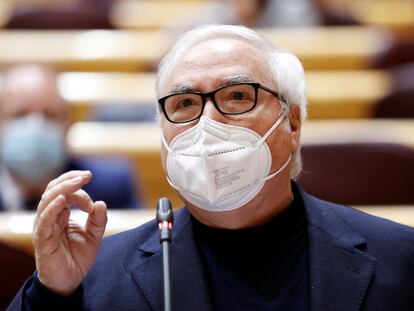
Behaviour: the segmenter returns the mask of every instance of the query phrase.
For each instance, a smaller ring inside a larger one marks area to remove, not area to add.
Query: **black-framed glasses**
[[[208,98],[210,98],[217,110],[226,115],[234,115],[246,113],[254,109],[257,103],[258,93],[259,88],[277,97],[280,102],[287,103],[284,99],[278,92],[254,82],[249,83],[239,83],[221,87],[208,93],[196,92],[186,92],[171,94],[161,98],[158,101],[167,120],[173,123],[186,123],[200,118],[202,114]]]

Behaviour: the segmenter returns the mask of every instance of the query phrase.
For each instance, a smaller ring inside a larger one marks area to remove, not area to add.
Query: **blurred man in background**
[[[67,153],[66,134],[69,123],[69,114],[68,107],[58,90],[57,79],[57,73],[51,69],[35,65],[21,65],[7,70],[3,76],[2,89],[0,96],[0,144],[1,148],[0,159],[0,210],[34,210],[49,180],[68,170],[91,170],[97,178],[87,187],[94,198],[107,200],[109,208],[132,208],[140,205],[137,195],[137,187],[128,164],[120,159],[74,159]]]

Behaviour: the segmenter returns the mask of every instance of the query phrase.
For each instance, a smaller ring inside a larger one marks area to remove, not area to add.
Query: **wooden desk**
[[[388,39],[386,33],[370,27],[346,26],[344,27],[320,27],[298,28],[270,29],[259,29],[259,32],[270,40],[275,47],[279,47],[292,52],[300,58],[303,63],[306,70],[359,69],[369,68],[372,60],[383,48],[385,43]]]
[[[384,1],[370,0],[357,0],[349,1],[343,1],[343,5],[350,13],[357,20],[363,24],[370,25],[389,30],[395,35],[400,37],[411,38],[414,30],[414,1],[410,0],[388,0]]]
[[[0,28],[4,27],[4,26],[8,20],[11,14],[13,6],[11,2],[9,1],[0,1]]]
[[[100,106],[120,104],[127,103],[133,105],[155,105],[155,73],[91,73],[71,72],[69,73],[62,73],[59,77],[59,87],[62,95],[69,104],[70,108],[72,122],[76,122],[88,120],[91,116],[94,110]]]
[[[34,213],[18,213],[2,212],[0,215],[0,240],[10,244],[15,245],[32,254],[33,254],[32,235],[32,230]],[[147,209],[149,210],[123,211],[108,211],[108,222],[105,234],[106,236],[136,227],[154,218],[155,216],[155,209]],[[385,218],[394,221],[414,227],[414,206],[376,206],[366,207],[356,207],[370,214]],[[72,218],[79,223],[84,223],[86,218],[86,214],[79,211],[72,211]]]
[[[302,144],[315,144],[336,143],[340,142],[347,143],[366,143],[370,142],[381,143],[394,143],[404,145],[414,149],[414,120],[370,119],[368,120],[324,120],[310,121],[306,122],[302,130]]]
[[[160,145],[159,129],[156,124],[94,123],[84,123],[80,122],[72,126],[68,134],[68,142],[72,153],[78,155],[125,155],[135,164],[136,174],[141,177],[143,191],[146,195],[150,206],[154,207],[158,199],[163,196],[171,198],[175,207],[181,206],[182,202],[176,193],[169,185],[165,178],[160,159]],[[370,142],[399,143],[414,148],[414,121],[384,120],[343,120],[341,121],[307,121],[302,130],[302,144],[336,143],[341,142]]]
[[[140,31],[134,31],[88,30],[90,31],[6,31],[0,32],[0,65],[4,65],[16,63],[29,63],[33,62],[51,64],[56,66],[65,71],[138,71],[151,70],[160,57],[160,45],[163,41],[163,36],[160,32]]]
[[[381,98],[390,92],[390,78],[386,71],[362,71],[310,71],[306,73],[309,105],[308,110],[309,119],[332,119],[369,118],[373,117],[374,104]],[[59,85],[64,98],[70,103],[73,121],[86,121],[90,116],[92,111],[99,106],[110,104],[125,103],[136,105],[143,105],[154,104],[156,100],[154,87],[155,83],[155,74],[149,73],[87,73],[74,72],[70,73],[63,73],[59,78]]]
[[[36,62],[53,64],[66,71],[138,71],[151,70],[162,55],[165,50],[162,45],[168,40],[162,32],[153,31],[93,30],[90,31],[0,31],[0,65],[23,62]],[[303,29],[263,29],[259,31],[266,36],[277,46],[295,53],[303,62],[307,70],[326,69],[332,69],[344,70],[369,68],[370,62],[382,49],[387,37],[385,33],[366,27],[316,27]]]
[[[0,240],[9,244],[15,245],[32,254],[33,254],[32,231],[34,216],[34,212],[20,212],[16,213],[10,212],[0,212]],[[108,210],[108,221],[105,233],[106,236],[133,228],[142,224],[154,218],[155,216],[155,209],[147,209],[143,210]],[[87,214],[78,210],[74,210],[72,213],[71,218],[77,222],[77,223],[84,224],[86,220]]]
[[[392,28],[397,27],[409,27],[412,29],[414,25],[414,2],[410,0],[397,0],[385,1],[367,0],[363,1],[357,0],[352,2],[351,11],[356,18],[364,23],[374,25]]]
[[[148,30],[165,29],[175,26],[180,25],[187,20],[188,17],[192,18],[194,15],[198,16],[209,5],[209,1],[193,0],[172,0],[139,1],[131,0],[122,0],[116,2],[113,6],[110,19],[113,24],[116,28],[133,29],[144,29]]]
[[[310,71],[306,72],[306,78],[308,89],[308,119],[351,119],[372,118],[374,114],[375,105],[377,101],[391,92],[391,76],[385,71],[354,70],[352,71]]]

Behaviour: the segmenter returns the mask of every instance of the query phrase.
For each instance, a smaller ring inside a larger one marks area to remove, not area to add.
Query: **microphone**
[[[160,243],[162,244],[163,262],[163,278],[164,300],[164,311],[172,311],[171,281],[171,275],[170,270],[171,266],[170,253],[170,244],[172,241],[172,232],[174,216],[171,201],[167,198],[160,198],[157,204],[156,213],[156,219],[159,232]]]
[[[171,242],[172,236],[171,238],[171,233],[173,224],[174,216],[171,201],[167,198],[160,198],[157,204],[157,210],[156,217],[157,223],[160,233],[160,242],[167,241]]]

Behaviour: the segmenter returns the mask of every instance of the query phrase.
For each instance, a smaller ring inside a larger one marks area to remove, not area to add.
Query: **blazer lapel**
[[[172,293],[173,309],[185,311],[203,311],[212,310],[210,305],[206,281],[193,236],[192,225],[188,211],[184,208],[175,214],[175,226],[173,232],[173,241],[171,247],[171,261]],[[143,257],[142,262],[137,265],[133,270],[132,274],[134,279],[141,289],[146,297],[153,310],[158,311],[163,310],[163,288],[162,253],[159,241],[158,232],[155,232],[147,242],[142,245],[141,250]]]
[[[356,232],[326,203],[308,195],[301,191],[304,202],[308,220],[309,262],[310,300],[311,310],[328,310],[345,311],[360,310],[362,304],[375,269],[376,262],[374,258],[363,252],[366,245],[365,239]]]

